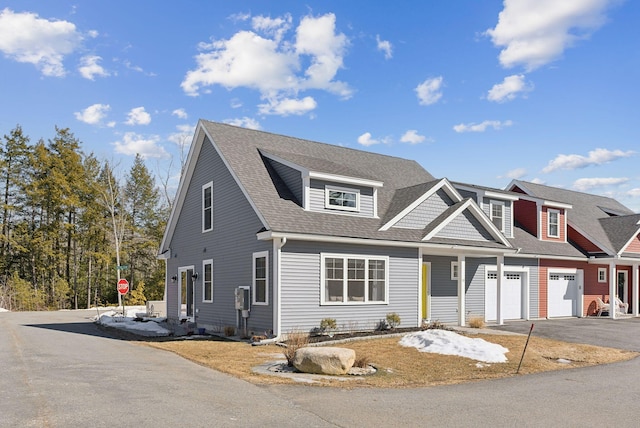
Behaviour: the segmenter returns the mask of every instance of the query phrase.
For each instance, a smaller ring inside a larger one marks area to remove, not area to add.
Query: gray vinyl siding
[[[271,250],[272,246],[271,242],[259,242],[255,235],[263,226],[252,207],[209,141],[205,140],[198,158],[192,179],[189,184],[183,206],[170,244],[171,258],[167,261],[168,276],[177,275],[178,267],[192,265],[199,276],[194,285],[195,295],[196,322],[211,328],[222,328],[226,326],[237,326],[237,313],[234,302],[234,289],[238,286],[252,286],[252,256],[254,252]],[[248,322],[248,330],[264,331],[272,328],[273,255],[269,252],[269,306],[252,305]],[[201,218],[202,213],[201,198],[202,185],[213,181],[213,231],[202,233]],[[213,303],[202,302],[202,270],[203,260],[213,259]],[[177,283],[168,282],[167,306],[169,314],[176,314],[177,302]]]
[[[484,318],[485,310],[485,266],[489,264],[496,264],[496,258],[466,258],[466,278],[469,283],[466,295],[466,302],[467,320],[472,317],[476,316]]]
[[[373,189],[369,187],[358,186],[347,184],[343,184],[318,180],[311,180],[310,184],[309,209],[312,211],[320,211],[341,214],[345,214],[364,217],[374,217],[374,210]],[[351,189],[360,192],[360,209],[358,212],[352,211],[344,211],[337,209],[329,209],[325,208],[325,186],[336,187],[347,189]]]
[[[413,229],[422,229],[429,224],[453,203],[450,197],[444,191],[440,189],[424,201],[393,226],[395,227]]]
[[[425,262],[431,262],[430,303],[430,320],[446,323],[458,323],[458,313],[457,280],[451,280],[451,262],[457,261],[456,257],[435,256],[427,255],[423,257]]]
[[[366,247],[342,244],[314,243],[290,241],[281,249],[281,301],[282,325],[281,332],[285,334],[292,331],[309,331],[319,326],[321,320],[328,317],[336,319],[339,330],[373,330],[388,313],[395,312],[400,315],[402,327],[416,327],[418,323],[418,304],[419,264],[417,249]],[[388,304],[340,305],[321,305],[321,253],[331,253],[351,255],[378,256],[389,256],[388,277]]]
[[[273,160],[269,160],[270,163],[292,193],[297,199],[300,204],[303,200],[303,182],[301,172],[295,169]]]
[[[493,237],[488,232],[470,212],[464,211],[462,214],[457,216],[440,231],[436,235],[436,237],[447,238],[482,241],[494,241]]]
[[[477,203],[478,203],[478,195],[474,192],[468,190],[464,190],[457,188],[455,189],[459,192],[463,199],[470,198]]]

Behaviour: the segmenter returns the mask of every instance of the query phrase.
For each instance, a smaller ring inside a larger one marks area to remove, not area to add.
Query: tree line
[[[18,125],[0,140],[0,307],[14,311],[27,310],[76,309],[118,302],[117,277],[126,278],[130,284],[130,294],[126,298],[126,304],[143,304],[145,300],[163,300],[165,263],[156,257],[170,208],[170,200],[162,200],[154,178],[139,155],[135,159],[131,168],[120,176],[117,165],[82,152],[81,143],[68,128],[55,128],[55,136],[46,142],[42,139],[32,144],[29,138]]]

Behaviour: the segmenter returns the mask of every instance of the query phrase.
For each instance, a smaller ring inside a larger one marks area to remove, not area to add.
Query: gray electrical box
[[[238,286],[235,290],[235,310],[250,310],[250,300],[249,289],[243,288]]]

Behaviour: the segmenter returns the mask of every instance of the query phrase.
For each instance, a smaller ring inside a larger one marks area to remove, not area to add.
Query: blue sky
[[[188,144],[197,120],[201,118],[416,160],[435,177],[501,188],[514,178],[614,197],[640,213],[640,186],[638,112],[640,56],[640,2],[611,0],[401,1],[391,2],[355,1],[120,1],[0,1],[0,133],[6,134],[19,123],[33,141],[54,137],[54,126],[71,128],[85,150],[127,169],[136,153],[144,156],[150,169],[165,177],[178,175],[181,144]]]

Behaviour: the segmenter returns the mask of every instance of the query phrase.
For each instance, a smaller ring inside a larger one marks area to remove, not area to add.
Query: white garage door
[[[576,274],[562,273],[556,273],[550,272],[548,284],[548,317],[577,316],[577,303],[578,296]]]
[[[502,315],[502,319],[523,319],[522,296],[522,282],[524,275],[518,272],[506,272],[502,282],[502,302],[503,300]],[[485,287],[485,320],[490,321],[497,320],[497,272],[488,272]]]

